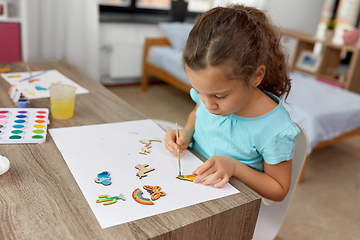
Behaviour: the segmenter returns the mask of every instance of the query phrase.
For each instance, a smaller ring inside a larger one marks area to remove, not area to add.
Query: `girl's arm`
[[[273,165],[264,163],[264,172],[260,172],[253,169],[244,164],[239,164],[235,174],[234,176],[265,198],[275,201],[282,201],[286,196],[290,188],[291,183],[292,165],[292,160],[288,161],[284,161],[280,163]]]
[[[179,131],[179,138],[177,143],[176,140],[176,134],[175,130],[171,130],[166,133],[164,141],[165,141],[165,146],[167,150],[174,154],[177,154],[177,150],[180,146],[180,153],[182,156],[185,155],[185,151],[182,149],[187,149],[190,144],[192,140],[192,136],[195,130],[196,111],[198,106],[198,104],[197,103],[193,111],[189,114],[186,125],[185,124],[184,129],[180,130]]]
[[[206,162],[192,173],[198,175],[194,180],[194,183],[198,183],[208,176],[202,183],[206,185],[216,182],[213,186],[217,187],[221,187],[228,183],[231,176],[235,177],[242,182],[265,198],[275,201],[281,201],[285,198],[287,193],[289,190],[291,182],[291,177],[292,165],[291,160],[272,165],[264,163],[264,172],[260,172],[251,168],[248,166],[230,157],[222,156],[211,156]]]

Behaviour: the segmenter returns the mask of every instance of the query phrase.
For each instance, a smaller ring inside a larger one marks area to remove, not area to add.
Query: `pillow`
[[[162,22],[158,24],[160,28],[164,33],[167,38],[171,44],[172,47],[178,50],[182,51],[186,43],[189,34],[193,26],[193,23],[189,23],[171,22]]]

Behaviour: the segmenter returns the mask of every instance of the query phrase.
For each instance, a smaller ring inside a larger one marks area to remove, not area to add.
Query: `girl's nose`
[[[205,98],[205,103],[204,103],[207,110],[212,111],[217,109],[218,107],[218,106],[215,102],[208,98],[206,100]]]

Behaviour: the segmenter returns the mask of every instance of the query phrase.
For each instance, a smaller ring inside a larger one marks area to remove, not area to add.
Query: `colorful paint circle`
[[[13,134],[21,134],[25,132],[21,130],[20,130],[14,130],[10,132]]]
[[[24,115],[17,115],[16,118],[26,118],[28,116]]]
[[[45,118],[47,116],[41,115],[37,115],[36,118]]]
[[[16,123],[25,123],[26,121],[27,120],[19,119],[14,121]]]
[[[10,111],[6,111],[2,110],[1,112],[0,110],[0,114],[5,114],[9,112]]]
[[[37,113],[42,114],[46,114],[46,111],[37,111]]]
[[[44,128],[46,126],[44,125],[38,124],[33,126],[36,128]]]
[[[42,139],[45,137],[41,135],[34,135],[33,134],[32,139]]]
[[[20,129],[26,127],[23,125],[18,124],[20,125],[14,125],[13,128]]]
[[[5,126],[0,124],[0,129],[5,128],[3,127]]]
[[[36,123],[45,123],[45,120],[35,120]]]
[[[34,130],[33,133],[40,134],[44,133],[44,130],[41,130],[37,129],[39,130]]]
[[[0,124],[6,123],[6,120],[2,119],[0,119]]]
[[[7,118],[7,116],[5,115],[0,115],[0,119],[3,118]]]
[[[18,111],[18,113],[24,114],[28,112],[26,111]]]
[[[8,138],[10,139],[22,139],[22,136],[18,135],[13,135]]]

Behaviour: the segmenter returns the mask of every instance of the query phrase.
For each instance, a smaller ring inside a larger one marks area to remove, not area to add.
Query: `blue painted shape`
[[[95,179],[96,184],[97,183],[100,183],[106,186],[110,185],[112,182],[111,183],[110,173],[106,171],[102,171],[104,172],[97,174],[98,178]]]
[[[36,86],[34,87],[38,90],[46,90],[48,89],[40,86]]]

